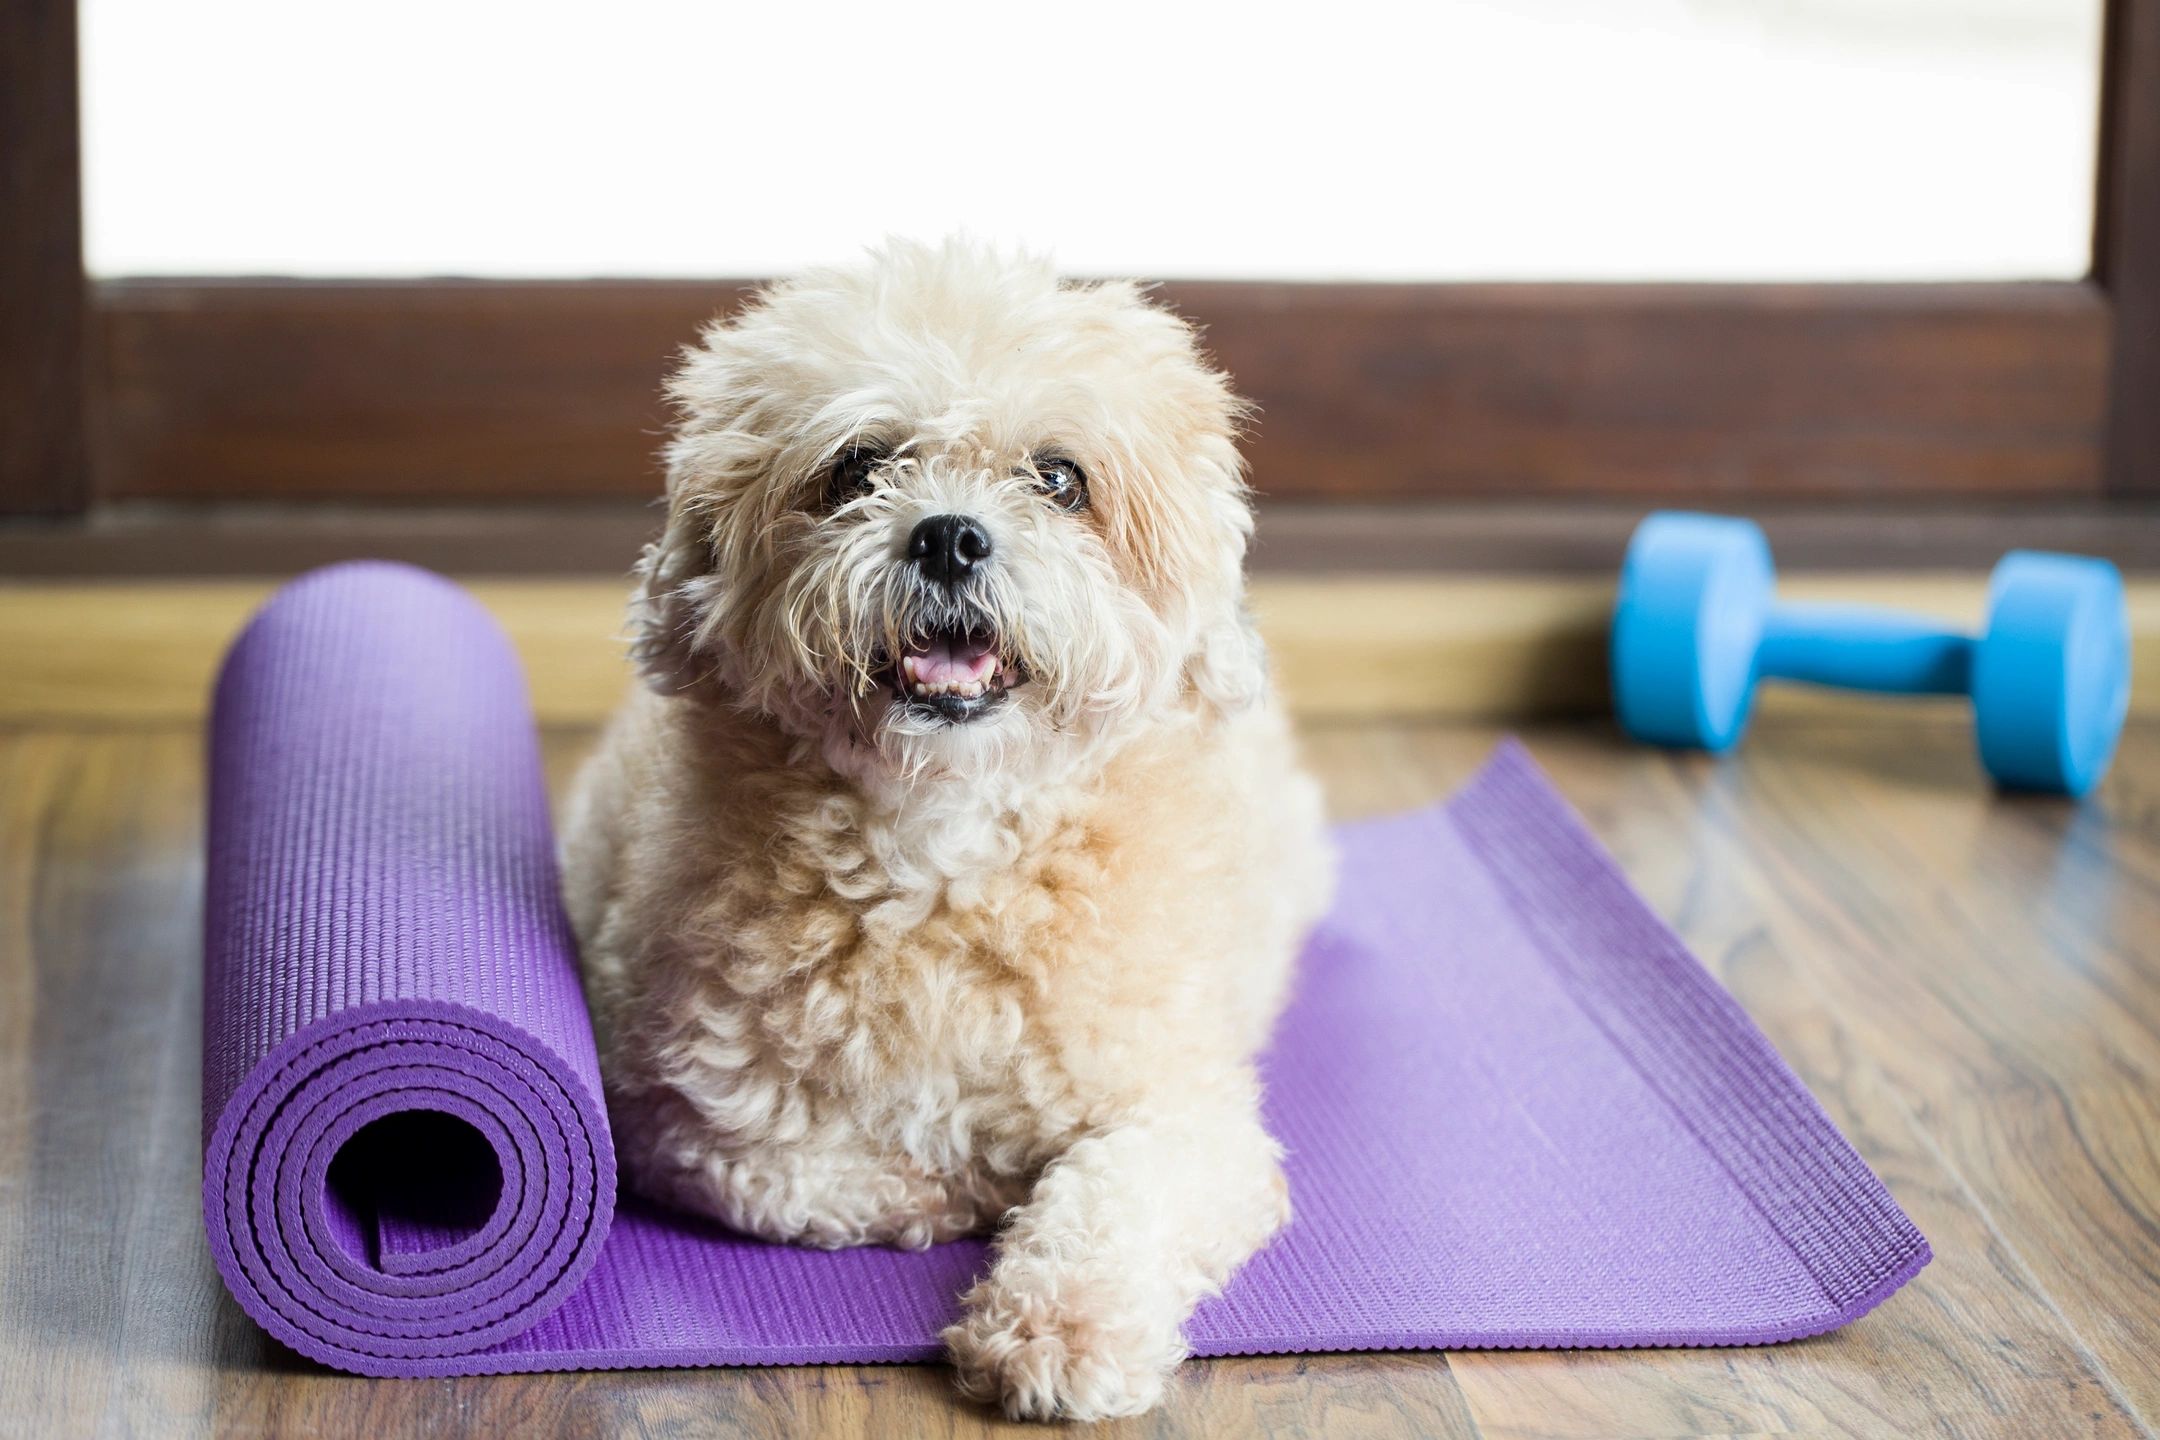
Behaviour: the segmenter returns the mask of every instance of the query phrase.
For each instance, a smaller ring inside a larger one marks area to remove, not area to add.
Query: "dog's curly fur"
[[[1241,599],[1250,518],[1236,444],[1241,407],[1183,323],[1127,283],[1061,284],[1045,265],[965,245],[889,245],[861,269],[818,272],[775,287],[688,353],[670,388],[682,419],[670,446],[666,529],[643,558],[631,615],[646,686],[619,713],[577,787],[565,828],[565,866],[625,1172],[641,1191],[775,1241],[915,1246],[997,1228],[996,1260],[946,1337],[963,1389],[1027,1418],[1131,1415],[1158,1399],[1189,1312],[1288,1218],[1278,1147],[1262,1126],[1254,1060],[1282,1003],[1297,942],[1325,904],[1330,874],[1317,789],[1301,771]],[[988,637],[997,659],[988,703],[957,719],[914,694],[893,661],[935,626]],[[994,548],[962,583],[938,584],[908,552],[919,521],[965,514]]]

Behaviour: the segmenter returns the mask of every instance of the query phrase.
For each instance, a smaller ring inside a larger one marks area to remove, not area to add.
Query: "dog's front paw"
[[[967,1316],[943,1333],[963,1395],[999,1406],[1009,1418],[1025,1420],[1090,1420],[1136,1415],[1153,1407],[1162,1397],[1165,1376],[1184,1356],[1176,1324],[1165,1325],[1139,1307],[1070,1290],[1061,1295],[1055,1283],[1034,1290],[991,1277],[977,1285],[966,1298]]]

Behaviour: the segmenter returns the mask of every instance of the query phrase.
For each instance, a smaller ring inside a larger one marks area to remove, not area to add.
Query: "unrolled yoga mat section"
[[[212,727],[205,954],[204,1207],[212,1255],[236,1299],[271,1334],[312,1358],[367,1375],[451,1374],[583,1367],[926,1359],[986,1256],[981,1244],[827,1253],[761,1244],[618,1197],[594,1045],[563,914],[536,733],[515,654],[485,611],[449,582],[405,567],[361,563],[312,573],[277,594],[234,645],[218,683]],[[1199,1354],[1421,1347],[1730,1344],[1783,1340],[1835,1328],[1881,1301],[1929,1258],[1924,1239],[1746,1017],[1638,898],[1518,747],[1509,744],[1446,806],[1342,830],[1342,897],[1303,955],[1297,992],[1266,1063],[1270,1124],[1284,1142],[1297,1219],[1191,1321]]]

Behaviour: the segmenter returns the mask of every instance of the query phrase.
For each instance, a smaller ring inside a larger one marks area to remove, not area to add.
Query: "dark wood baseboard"
[[[76,0],[10,0],[0,7],[0,515],[74,515],[87,508],[92,478],[87,441],[89,340],[81,239]]]
[[[2113,316],[2111,411],[2107,436],[2108,486],[2113,494],[2160,498],[2160,0],[2108,0],[2103,61],[2103,99],[2095,230],[2095,279],[2106,291]]]
[[[278,575],[348,558],[392,558],[467,575],[588,575],[624,573],[659,521],[652,503],[488,507],[118,506],[81,521],[0,523],[0,579]],[[1645,505],[1629,502],[1326,504],[1264,501],[1253,562],[1256,572],[1281,575],[1478,573],[1611,574]],[[1929,571],[1986,569],[2007,548],[2026,547],[2102,555],[2135,572],[2160,573],[2160,503],[2086,503],[2049,505],[1731,506],[1764,522],[1781,564],[1792,569]]]
[[[1283,500],[1525,499],[1534,496],[1673,498],[1708,504],[1802,499],[2077,498],[2102,492],[2110,326],[2107,296],[2084,283],[1955,285],[1398,285],[1170,282],[1157,293],[1203,328],[1206,346],[1261,409],[1249,452],[1259,488]],[[93,320],[101,402],[95,488],[101,502],[554,503],[641,499],[656,491],[663,373],[705,320],[740,303],[744,282],[206,281],[111,281],[96,287]]]

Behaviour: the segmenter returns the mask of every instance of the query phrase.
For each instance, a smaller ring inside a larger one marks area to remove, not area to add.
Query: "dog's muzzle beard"
[[[989,531],[972,515],[947,511],[920,520],[909,533],[895,610],[902,623],[888,631],[875,673],[899,712],[911,719],[949,726],[974,722],[1000,709],[1027,673],[1006,641],[1010,630],[998,624],[995,546]]]

